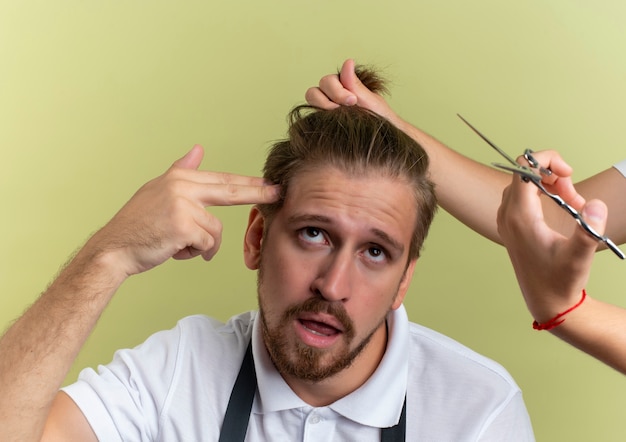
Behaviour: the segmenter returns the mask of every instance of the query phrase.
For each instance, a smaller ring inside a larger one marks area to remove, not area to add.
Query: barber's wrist
[[[582,289],[577,295],[571,295],[559,300],[559,302],[551,304],[550,306],[543,306],[540,308],[529,308],[530,312],[534,319],[533,324],[533,328],[536,330],[551,330],[560,325],[576,310],[582,306],[587,297],[586,289]]]

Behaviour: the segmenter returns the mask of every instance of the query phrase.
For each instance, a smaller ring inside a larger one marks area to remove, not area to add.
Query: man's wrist
[[[92,242],[93,237],[85,245],[73,258],[68,264],[60,276],[64,276],[71,279],[84,280],[81,284],[96,285],[109,288],[116,290],[130,275],[127,268],[123,265],[124,260],[120,258],[121,251],[116,249],[99,247],[96,241]]]

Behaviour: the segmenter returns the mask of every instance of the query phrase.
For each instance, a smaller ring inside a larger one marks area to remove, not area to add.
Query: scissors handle
[[[616,255],[621,259],[626,259],[626,255],[622,252],[612,240],[606,236],[601,235],[584,220],[578,211],[564,201],[559,195],[549,192],[543,185],[541,181],[541,177],[521,168],[517,168],[502,164],[496,163],[492,163],[493,166],[513,173],[521,176],[524,181],[531,182],[544,194],[550,198],[556,203],[570,214],[581,227],[587,233],[597,240],[602,242]]]

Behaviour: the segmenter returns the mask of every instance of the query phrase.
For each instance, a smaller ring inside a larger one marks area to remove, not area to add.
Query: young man
[[[37,303],[11,328],[0,343],[1,427],[7,439],[38,439],[43,431],[48,439],[107,440],[385,440],[526,441],[535,439],[519,388],[502,367],[440,334],[408,322],[402,303],[436,208],[434,189],[427,175],[428,157],[419,145],[388,121],[358,107],[326,111],[298,108],[292,112],[288,139],[275,145],[265,161],[264,180],[197,171],[203,153],[196,147],[162,176],[146,184],[104,228],[95,234]],[[226,325],[202,316],[184,318],[173,330],[157,333],[136,349],[119,351],[112,362],[97,373],[88,369],[62,393],[55,392],[84,340],[117,288],[128,276],[150,269],[170,257],[185,258],[201,255],[208,260],[218,251],[221,227],[204,206],[253,203],[244,242],[245,265],[258,272],[259,311],[234,316]]]

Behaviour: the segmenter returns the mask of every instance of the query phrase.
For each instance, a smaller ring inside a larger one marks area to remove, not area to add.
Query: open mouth
[[[326,323],[318,321],[313,320],[299,319],[300,324],[309,332],[315,335],[325,337],[333,336],[342,332],[335,327]]]
[[[299,316],[295,321],[296,327],[296,334],[302,343],[308,346],[321,349],[325,348],[329,348],[337,343],[341,339],[344,334],[344,327],[341,322],[336,317],[327,314],[305,313]]]

